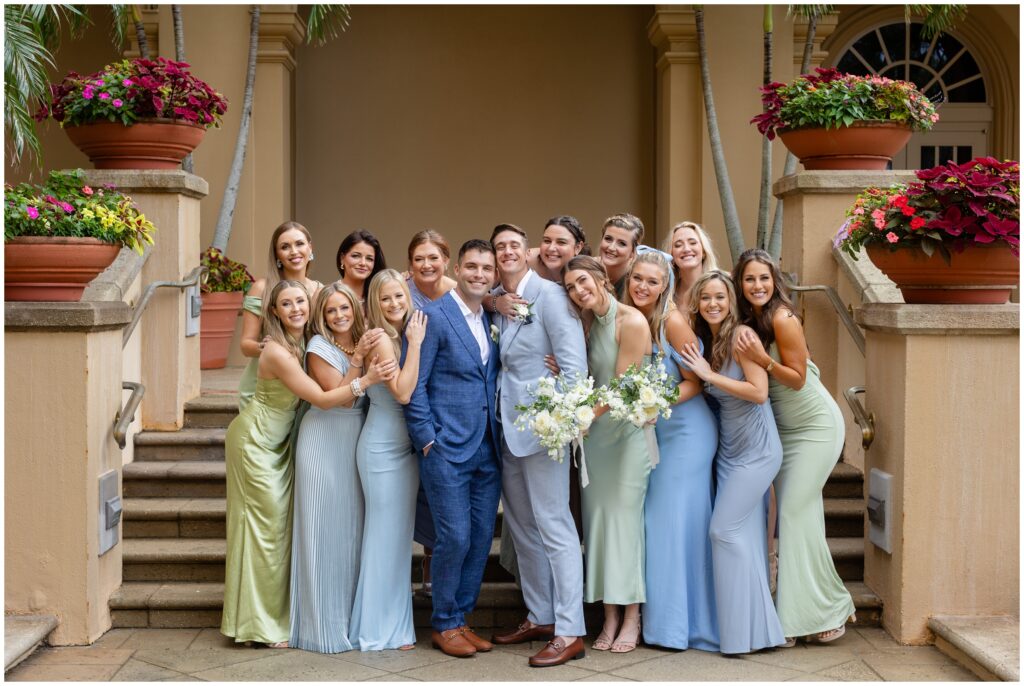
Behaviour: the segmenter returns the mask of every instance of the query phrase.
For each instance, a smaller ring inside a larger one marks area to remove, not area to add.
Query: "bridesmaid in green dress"
[[[596,418],[584,440],[585,466],[581,465],[581,474],[588,474],[589,482],[582,491],[584,542],[586,559],[585,602],[603,601],[605,618],[602,630],[593,645],[593,649],[623,653],[635,650],[640,634],[639,604],[646,601],[644,564],[645,556],[644,505],[651,465],[643,431],[626,421],[604,417],[608,407],[600,406],[594,410]],[[590,372],[598,386],[607,384],[612,378],[626,371],[631,364],[648,362],[653,343],[647,321],[639,311],[616,301],[605,269],[596,258],[580,255],[569,262],[563,283],[571,300],[581,310],[586,334]]]
[[[225,448],[227,499],[227,551],[221,632],[239,642],[257,642],[285,648],[289,637],[289,590],[291,549],[293,468],[288,440],[300,398],[323,410],[349,403],[362,394],[363,378],[326,392],[304,372],[301,363],[301,345],[309,312],[308,294],[301,282],[286,280],[275,285],[263,309],[265,344],[259,358],[254,398],[228,426]],[[388,379],[395,371],[394,361],[377,365],[376,373]]]
[[[800,636],[818,644],[836,640],[844,634],[847,617],[855,618],[853,600],[836,571],[826,541],[822,490],[843,449],[845,426],[838,405],[820,381],[818,369],[809,358],[805,337],[775,262],[765,250],[753,249],[743,252],[734,268],[733,279],[740,296],[739,307],[743,319],[757,334],[748,331],[737,342],[738,351],[768,371],[769,395],[783,449],[783,463],[774,483],[779,511],[779,564],[776,600],[778,614],[789,646]]]
[[[320,282],[308,278],[307,273],[314,258],[312,241],[309,231],[298,222],[288,221],[277,227],[271,236],[267,277],[256,280],[250,287],[243,300],[243,319],[240,346],[243,355],[250,358],[239,382],[239,410],[243,409],[252,400],[256,386],[258,357],[263,348],[261,329],[263,294],[269,292],[280,280],[291,280],[301,282],[308,292],[310,302],[322,286]]]

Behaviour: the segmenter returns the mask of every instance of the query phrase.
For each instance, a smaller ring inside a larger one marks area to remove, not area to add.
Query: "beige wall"
[[[322,280],[337,278],[333,260],[341,239],[353,229],[366,228],[381,237],[390,266],[405,268],[407,239],[416,231],[430,227],[443,231],[455,250],[468,237],[487,237],[498,222],[519,223],[537,242],[547,217],[565,212],[579,217],[593,242],[605,217],[619,211],[631,211],[653,225],[653,50],[645,35],[651,7],[510,7],[352,6],[352,25],[340,39],[322,48],[302,47],[298,52],[296,120],[297,153],[295,218],[311,228],[318,250],[314,276]],[[267,236],[274,226],[259,227]],[[261,239],[258,254],[266,250]]]

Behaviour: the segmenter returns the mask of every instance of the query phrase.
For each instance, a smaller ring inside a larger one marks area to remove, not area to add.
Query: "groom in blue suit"
[[[496,418],[496,382],[499,366],[499,352],[491,336],[490,320],[481,303],[495,281],[495,253],[489,242],[474,238],[461,246],[454,272],[458,284],[451,292],[422,308],[429,320],[422,345],[418,381],[410,401],[404,408],[409,434],[420,456],[420,477],[431,508],[436,534],[432,565],[433,597],[432,644],[451,656],[466,657],[492,649],[492,644],[475,634],[466,624],[465,616],[474,610],[493,536],[501,483],[499,452],[499,429]]]

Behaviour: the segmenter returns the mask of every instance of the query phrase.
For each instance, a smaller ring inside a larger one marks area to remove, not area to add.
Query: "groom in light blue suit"
[[[532,667],[555,666],[584,656],[583,580],[582,557],[577,532],[569,507],[569,455],[560,463],[552,459],[531,431],[519,431],[514,425],[518,405],[529,405],[539,378],[551,375],[545,365],[545,356],[552,354],[561,370],[568,376],[587,374],[586,346],[581,323],[561,285],[545,280],[527,266],[527,239],[524,230],[506,223],[495,228],[490,241],[495,248],[501,284],[492,294],[514,293],[527,302],[527,313],[511,318],[497,315],[501,364],[499,380],[499,412],[503,430],[502,457],[503,523],[509,527],[518,557],[520,582],[529,616],[514,630],[494,635],[495,644],[521,643],[533,640],[550,640],[544,648],[529,659]]]
[[[433,645],[451,656],[467,657],[493,648],[467,626],[465,616],[474,609],[492,540],[501,485],[498,428],[495,409],[499,354],[490,332],[490,320],[481,303],[495,280],[494,250],[486,240],[467,241],[460,250],[455,270],[456,288],[422,309],[429,321],[421,348],[418,381],[409,403],[403,407],[412,444],[420,454],[420,477],[431,508],[436,534],[432,565]]]

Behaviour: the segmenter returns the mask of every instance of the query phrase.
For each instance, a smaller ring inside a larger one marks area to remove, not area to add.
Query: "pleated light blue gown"
[[[659,418],[655,426],[661,461],[651,473],[645,506],[646,562],[645,572],[647,600],[642,610],[644,643],[677,649],[719,650],[719,635],[714,590],[711,545],[708,533],[712,510],[712,467],[718,443],[717,422],[702,394],[675,406],[669,419]],[[662,349],[667,354],[662,364],[675,385],[682,381],[678,365],[683,360],[662,337]]]
[[[363,495],[356,464],[356,445],[365,418],[364,400],[358,399],[353,408],[338,407],[327,410],[309,407],[301,419],[296,442],[290,616],[291,635],[289,641],[290,647],[322,653],[344,652],[353,648],[348,635],[358,578],[363,524]],[[315,354],[345,375],[349,369],[349,361],[343,352],[319,335],[310,340],[305,355]]]
[[[351,642],[363,651],[399,648],[416,642],[412,614],[411,575],[411,555],[419,476],[418,462],[409,438],[402,409],[385,385],[379,384],[367,388],[370,407],[356,450],[356,459],[365,501],[365,514],[360,572],[350,632]]]
[[[716,464],[717,490],[710,524],[718,621],[720,634],[720,652],[728,654],[747,653],[785,643],[784,634],[769,589],[768,581],[765,494],[780,468],[782,460],[782,448],[769,400],[759,404],[742,400],[710,384],[707,391],[720,403],[719,445]],[[720,373],[733,379],[745,380],[741,366],[731,356]]]

